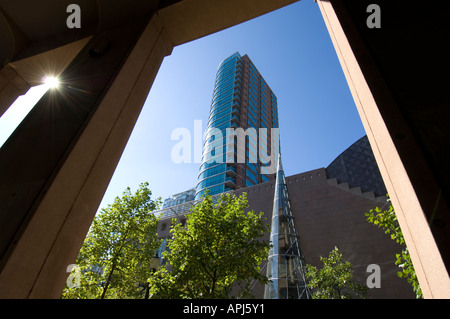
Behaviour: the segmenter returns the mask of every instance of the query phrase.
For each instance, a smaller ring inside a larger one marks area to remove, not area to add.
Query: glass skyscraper
[[[280,147],[279,143],[277,98],[247,55],[242,56],[237,52],[221,62],[217,71],[204,145],[195,198],[199,199],[207,188],[211,195],[253,185],[273,179],[276,172],[276,162]]]

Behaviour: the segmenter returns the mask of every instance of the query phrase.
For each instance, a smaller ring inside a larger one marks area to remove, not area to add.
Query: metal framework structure
[[[160,217],[161,220],[171,218],[180,217],[187,214],[191,213],[190,209],[194,207],[197,203],[201,202],[204,199],[200,199],[194,200],[183,203],[152,212],[152,214],[158,217]],[[213,201],[217,200],[217,198],[227,193],[234,194],[233,190],[225,192],[218,194],[216,194],[211,196]]]
[[[280,155],[279,154],[276,180],[270,239],[272,246],[269,252],[267,268],[267,276],[269,280],[265,287],[264,299],[311,299],[311,293],[307,285],[304,271],[305,263],[304,258],[301,252],[297,233],[295,228],[294,219],[289,199],[288,192]]]

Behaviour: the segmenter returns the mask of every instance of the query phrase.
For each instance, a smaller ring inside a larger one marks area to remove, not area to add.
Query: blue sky
[[[192,153],[192,163],[174,163],[171,157],[171,149],[179,142],[171,139],[172,132],[178,128],[187,128],[194,136],[194,120],[201,120],[205,131],[217,67],[221,61],[237,51],[242,55],[247,54],[278,98],[280,136],[283,167],[287,176],[327,166],[343,151],[365,133],[329,35],[317,4],[311,0],[304,0],[228,29],[174,48],[172,54],[165,59],[154,82],[139,118],[100,206],[105,207],[129,185],[134,192],[141,182],[148,181],[154,197],[161,196],[163,200],[171,195],[196,186],[199,163],[195,163]],[[4,127],[0,126],[0,139]]]

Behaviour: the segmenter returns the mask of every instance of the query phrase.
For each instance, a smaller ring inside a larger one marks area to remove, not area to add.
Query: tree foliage
[[[365,214],[368,222],[373,224],[383,229],[389,235],[392,240],[396,241],[399,245],[403,246],[401,253],[397,254],[395,264],[399,266],[401,270],[396,273],[401,278],[405,278],[411,285],[416,294],[416,298],[423,298],[423,295],[409,253],[392,204],[385,211],[378,207]],[[389,198],[387,202],[391,202]]]
[[[228,194],[221,195],[216,202],[208,195],[204,196],[201,202],[192,208],[185,225],[179,223],[174,225],[171,230],[172,237],[168,243],[168,250],[162,255],[169,263],[161,268],[149,279],[150,289],[153,298],[231,298],[232,289],[237,289],[238,296],[249,296],[251,282],[255,280],[265,283],[267,279],[261,272],[260,263],[267,258],[270,242],[259,239],[269,229],[263,218],[263,213],[258,214],[253,211],[247,212],[243,211],[248,205],[245,192],[241,197]]]
[[[320,269],[318,269],[310,264],[306,265],[306,276],[308,280],[308,285],[313,291],[313,299],[347,299],[355,297],[364,298],[366,293],[366,287],[358,283],[353,277],[352,264],[348,261],[343,261],[343,255],[336,246],[330,253],[328,257],[319,257],[324,266]]]
[[[62,298],[144,298],[148,278],[151,274],[150,261],[159,245],[156,232],[158,220],[155,216],[149,213],[160,206],[160,197],[155,201],[151,200],[151,192],[148,188],[148,183],[142,183],[137,191],[133,195],[129,187],[124,191],[122,197],[116,197],[114,203],[103,209],[96,216],[79,253],[75,266],[70,278],[74,278],[75,285],[69,279],[69,284],[63,291]]]

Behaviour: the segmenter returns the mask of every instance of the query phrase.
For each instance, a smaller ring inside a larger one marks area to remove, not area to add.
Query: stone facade
[[[367,279],[371,272],[367,272],[367,267],[371,264],[376,264],[380,266],[381,288],[368,289],[367,298],[415,298],[411,287],[406,280],[397,277],[398,266],[394,265],[396,253],[400,253],[402,248],[379,228],[367,222],[365,213],[376,207],[387,207],[386,197],[376,197],[373,192],[361,192],[359,187],[352,188],[346,183],[338,183],[336,179],[328,178],[326,169],[322,168],[311,171],[287,177],[286,182],[293,211],[301,249],[307,263],[321,268],[320,256],[326,257],[336,245],[343,254],[345,259],[352,263],[355,276],[360,283],[365,285]],[[275,181],[239,190],[235,194],[247,193],[250,209],[264,212],[268,223],[271,219]],[[256,297],[262,298],[264,290],[262,285],[256,284],[254,290]],[[268,233],[266,239],[270,238]]]

